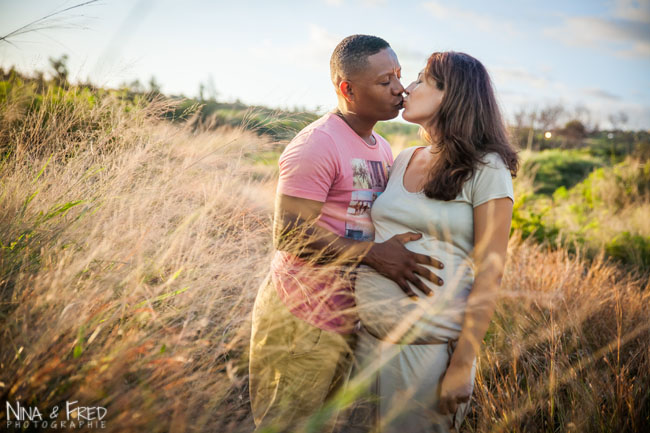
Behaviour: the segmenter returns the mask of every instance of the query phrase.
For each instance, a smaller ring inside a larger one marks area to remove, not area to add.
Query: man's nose
[[[394,89],[395,94],[402,94],[405,90],[404,88],[399,80],[397,80],[397,84]]]

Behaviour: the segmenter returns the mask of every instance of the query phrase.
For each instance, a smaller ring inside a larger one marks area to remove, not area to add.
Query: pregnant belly
[[[402,343],[455,339],[460,333],[465,311],[466,302],[474,280],[474,274],[471,261],[464,252],[451,244],[424,235],[421,239],[407,243],[405,247],[411,251],[431,256],[443,262],[444,266],[443,270],[425,266],[443,279],[443,286],[438,286],[423,278],[418,276],[435,294],[429,298],[413,285],[408,283],[420,298],[416,301],[410,299],[396,283],[380,274],[370,267],[362,266],[358,268],[355,284],[355,295],[359,317],[370,333],[383,340]]]

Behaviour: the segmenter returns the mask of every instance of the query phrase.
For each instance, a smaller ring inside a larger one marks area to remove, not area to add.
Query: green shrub
[[[584,179],[571,187],[560,186],[553,191],[552,195],[531,192],[539,185],[528,186],[529,190],[519,191],[513,209],[512,228],[521,232],[523,237],[532,237],[539,242],[561,246],[572,252],[580,251],[588,257],[595,257],[602,251],[609,257],[628,265],[632,265],[644,270],[650,270],[650,233],[642,215],[645,209],[650,209],[650,162],[629,158],[613,166],[596,168]],[[547,167],[545,174],[571,165],[565,162],[579,158],[576,151],[555,151],[534,155],[523,165],[530,164],[530,160],[545,161],[538,167]],[[552,183],[547,176],[546,191]],[[570,175],[559,173],[566,178]]]
[[[570,188],[584,179],[595,168],[603,166],[603,162],[599,159],[594,157],[585,151],[575,150],[566,150],[552,149],[536,153],[526,160],[522,166],[522,171],[537,171],[534,180],[536,187],[536,191],[541,194],[551,194],[560,187]]]
[[[645,269],[650,269],[650,237],[634,234],[626,231],[619,234],[606,244],[605,249],[607,255],[624,263],[632,264]]]
[[[550,205],[546,203],[536,195],[531,193],[524,193],[515,198],[511,227],[511,232],[520,231],[523,238],[533,237],[537,242],[543,242],[556,239],[558,233],[558,228],[545,217],[551,209]]]

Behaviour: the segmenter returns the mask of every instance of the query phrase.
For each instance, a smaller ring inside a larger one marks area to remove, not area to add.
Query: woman
[[[430,297],[419,295],[416,299],[406,298],[398,285],[368,267],[359,267],[355,287],[357,305],[363,326],[356,356],[363,369],[357,373],[357,381],[368,379],[374,393],[379,397],[373,406],[375,413],[368,421],[379,431],[420,432],[443,432],[458,429],[467,411],[475,377],[476,357],[494,311],[499,286],[504,267],[514,199],[511,177],[516,175],[519,159],[508,138],[487,71],[479,61],[466,54],[454,52],[432,54],[425,68],[405,91],[403,119],[421,125],[423,136],[430,145],[405,149],[395,160],[386,190],[374,203],[371,214],[375,229],[375,242],[383,242],[395,234],[411,231],[423,233],[422,239],[404,245],[415,252],[430,254],[444,263],[444,270],[432,269],[445,281],[441,288],[423,279],[435,293]],[[354,416],[358,422],[360,410]]]

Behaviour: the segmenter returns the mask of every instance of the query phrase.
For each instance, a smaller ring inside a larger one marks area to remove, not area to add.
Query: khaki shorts
[[[333,429],[338,414],[337,405],[330,406],[327,411],[319,410],[349,380],[356,340],[356,334],[345,335],[320,329],[294,316],[281,301],[271,280],[267,278],[260,288],[253,309],[249,372],[251,405],[255,423],[259,430],[267,427],[269,431],[298,431],[328,432]]]

